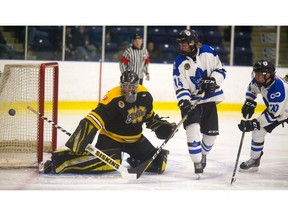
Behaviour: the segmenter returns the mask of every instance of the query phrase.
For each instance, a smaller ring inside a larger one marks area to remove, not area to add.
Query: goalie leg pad
[[[154,117],[153,117],[146,123],[146,127],[150,129],[155,132],[156,135],[158,139],[164,139],[168,138],[169,135],[174,131],[176,127],[176,123],[169,123],[169,122],[165,120],[161,120],[164,118],[162,117],[160,118],[157,113],[156,115],[155,113]]]
[[[162,149],[162,150],[154,160],[150,166],[149,166],[145,172],[152,172],[160,174],[164,172],[166,168],[167,160],[167,159],[169,152],[168,150]],[[132,168],[133,168],[139,165],[146,160],[143,161],[130,157],[126,159],[128,160],[127,161]],[[154,152],[153,150],[153,154],[149,155],[149,158],[153,156],[157,150],[156,148]]]
[[[152,172],[156,173],[161,174],[165,171],[167,162],[167,160],[169,152],[168,150],[162,149],[162,150],[159,154],[154,160],[150,166],[149,166],[145,172]]]
[[[65,145],[74,152],[82,154],[81,153],[85,152],[85,149],[88,144],[93,142],[95,136],[97,132],[96,128],[87,120],[86,119],[82,119],[79,124],[78,126]]]
[[[114,169],[96,157],[91,155],[87,152],[81,153],[75,153],[70,150],[57,150],[59,151],[54,151],[52,154],[52,161],[53,165],[54,173],[58,174],[65,173],[88,174],[100,174],[102,173],[114,171]],[[115,149],[103,150],[103,152],[112,158],[119,163],[121,163],[121,150],[117,148],[118,149]]]

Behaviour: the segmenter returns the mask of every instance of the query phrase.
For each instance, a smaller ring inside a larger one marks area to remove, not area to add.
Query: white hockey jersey
[[[259,116],[258,121],[259,121],[261,126],[264,127],[271,124],[276,121],[276,120],[280,122],[288,118],[288,83],[281,78],[276,75],[275,74],[275,79],[273,83],[268,87],[267,88],[258,86],[254,77],[252,80],[249,84],[246,93],[246,99],[256,100],[258,94],[261,94],[267,109]]]
[[[224,100],[224,93],[221,86],[226,77],[226,71],[223,69],[222,64],[217,54],[213,48],[207,45],[203,45],[198,50],[195,61],[188,56],[183,56],[179,54],[176,58],[174,62],[173,69],[173,77],[174,87],[176,95],[178,102],[182,99],[186,99],[192,102],[198,99],[197,95],[201,90],[201,85],[203,77],[214,77],[219,88],[213,93],[209,95],[204,97],[199,103],[213,102],[219,103]]]

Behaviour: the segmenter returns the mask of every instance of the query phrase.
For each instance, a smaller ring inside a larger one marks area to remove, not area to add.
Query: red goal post
[[[2,73],[0,83],[0,167],[37,167],[43,160],[44,152],[51,152],[57,148],[57,129],[27,109],[27,106],[30,106],[56,123],[58,119],[58,92],[59,66],[57,62],[50,62],[39,64],[6,64]]]

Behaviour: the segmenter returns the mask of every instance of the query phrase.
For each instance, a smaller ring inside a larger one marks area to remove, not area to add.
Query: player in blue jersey
[[[194,163],[195,174],[202,174],[206,164],[206,156],[211,150],[214,144],[217,135],[219,135],[218,126],[218,116],[216,104],[224,100],[223,90],[221,89],[221,85],[226,77],[226,72],[215,50],[210,46],[202,44],[198,39],[198,36],[195,31],[187,29],[182,31],[181,31],[177,37],[177,42],[179,50],[179,54],[174,61],[173,74],[174,87],[182,117],[183,117],[190,111],[189,115],[184,123],[184,127],[186,131],[188,150],[191,158]],[[205,95],[196,107],[190,112],[193,103],[198,99],[199,95],[205,91]]]
[[[260,161],[263,154],[265,135],[272,132],[275,128],[281,124],[288,123],[288,85],[286,81],[275,74],[275,67],[273,63],[267,60],[261,60],[254,63],[252,74],[252,80],[249,84],[246,93],[246,99],[241,111],[244,118],[250,119],[254,113],[257,103],[255,100],[260,93],[265,103],[266,108],[262,114],[257,119],[247,120],[242,120],[238,126],[241,131],[249,132],[252,131],[251,151],[250,153],[251,159],[240,164],[240,171],[257,171],[260,164]]]

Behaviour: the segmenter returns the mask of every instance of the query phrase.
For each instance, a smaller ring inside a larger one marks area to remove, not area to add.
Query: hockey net
[[[0,78],[0,167],[12,167],[16,168],[23,167],[36,167],[42,162],[44,152],[50,152],[56,149],[57,137],[57,130],[50,124],[42,119],[37,115],[27,109],[29,105],[57,124],[58,106],[58,74],[59,68],[56,62],[50,63],[36,64],[6,64]]]

